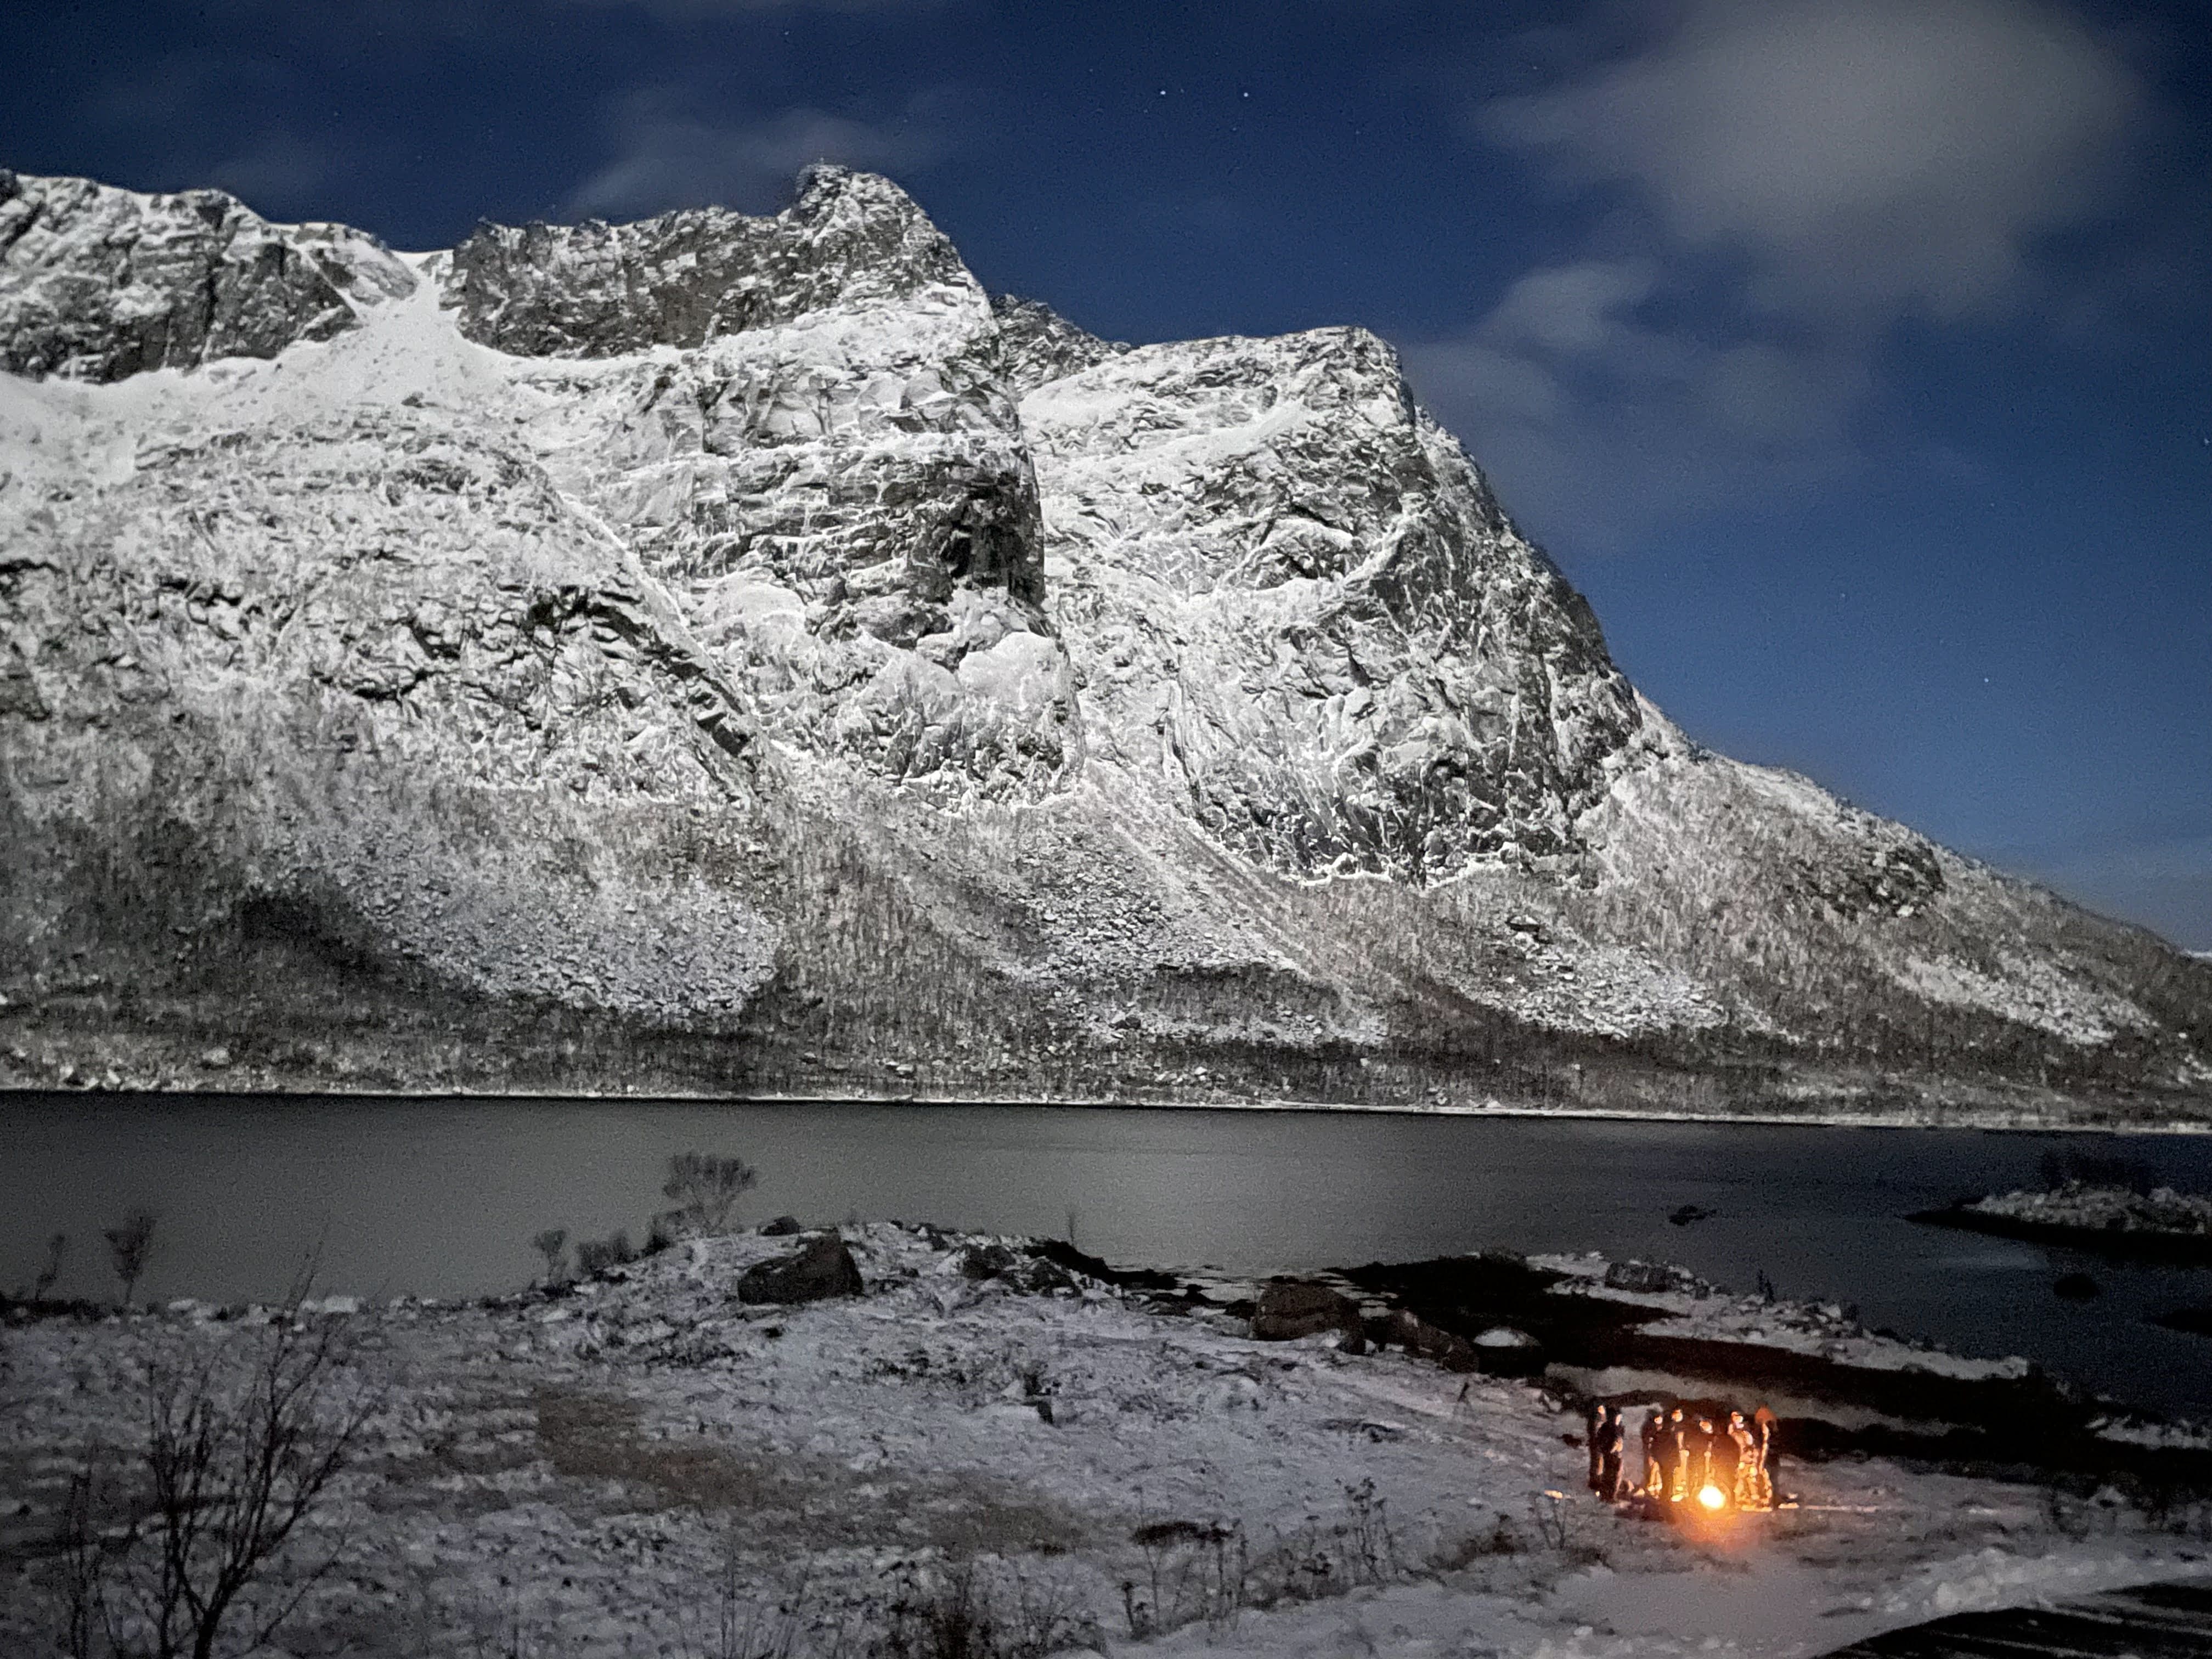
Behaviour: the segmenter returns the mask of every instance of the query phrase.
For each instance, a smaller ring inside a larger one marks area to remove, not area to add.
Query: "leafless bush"
[[[567,1233],[565,1229],[554,1228],[543,1231],[532,1237],[532,1245],[544,1258],[546,1264],[546,1281],[549,1285],[559,1285],[565,1276]]]
[[[1202,1620],[1217,1633],[1231,1626],[1245,1604],[1250,1562],[1242,1524],[1174,1520],[1140,1526],[1131,1537],[1142,1551],[1146,1567],[1144,1578],[1122,1581],[1123,1616],[1133,1640]]]
[[[268,1644],[314,1582],[335,1563],[335,1553],[279,1589],[269,1582],[301,1522],[317,1509],[350,1456],[370,1411],[367,1396],[337,1397],[344,1361],[343,1328],[334,1322],[302,1322],[293,1309],[274,1323],[250,1359],[227,1353],[195,1365],[155,1366],[146,1377],[143,1442],[118,1468],[93,1462],[73,1480],[64,1516],[57,1584],[56,1644],[68,1659],[209,1659],[227,1632],[247,1652]]]
[[[1539,1541],[1545,1547],[1563,1553],[1572,1548],[1574,1527],[1570,1506],[1561,1494],[1547,1491],[1530,1499],[1532,1522]]]
[[[1233,1626],[1243,1610],[1343,1595],[1363,1585],[1380,1585],[1413,1576],[1389,1519],[1388,1506],[1371,1478],[1342,1486],[1343,1509],[1334,1516],[1310,1516],[1305,1525],[1255,1554],[1238,1522],[1167,1521],[1141,1526],[1131,1537],[1144,1553],[1145,1572],[1121,1584],[1124,1617],[1132,1638],[1137,1640],[1202,1620],[1217,1637]]]
[[[910,1565],[902,1570],[885,1628],[872,1648],[877,1659],[1035,1659],[1096,1641],[1096,1623],[1085,1610],[1079,1593],[1066,1583],[1040,1583],[1018,1573],[1011,1584],[994,1582],[975,1562],[970,1561],[939,1571]]]
[[[2039,1162],[2039,1172],[2045,1187],[2056,1188],[2076,1182],[2093,1187],[2124,1188],[2142,1194],[2149,1193],[2156,1182],[2155,1171],[2144,1161],[2090,1152],[2045,1152]]]
[[[758,1171],[739,1158],[690,1152],[672,1157],[662,1194],[678,1205],[677,1213],[684,1230],[694,1234],[718,1234],[726,1231],[737,1199],[757,1184]]]
[[[604,1240],[579,1240],[575,1247],[577,1273],[580,1277],[592,1277],[612,1267],[626,1264],[635,1260],[637,1254],[629,1243],[626,1231],[618,1231]]]
[[[758,1595],[744,1577],[735,1532],[724,1534],[721,1559],[714,1581],[712,1604],[700,1629],[686,1627],[678,1638],[683,1659],[820,1659],[823,1651],[807,1641],[807,1632],[821,1623],[834,1622],[835,1632],[826,1659],[834,1659],[843,1651],[850,1607],[838,1609],[833,1621],[825,1617],[827,1609],[818,1605],[811,1581],[803,1575],[787,1592],[769,1600]]]
[[[109,1248],[112,1267],[122,1285],[124,1304],[127,1308],[132,1301],[136,1282],[142,1275],[149,1255],[156,1218],[152,1212],[141,1206],[130,1209],[118,1226],[106,1231],[104,1236]]]
[[[57,1232],[47,1240],[46,1257],[31,1285],[27,1291],[19,1291],[16,1299],[43,1303],[49,1296],[58,1279],[68,1242],[67,1234]]]

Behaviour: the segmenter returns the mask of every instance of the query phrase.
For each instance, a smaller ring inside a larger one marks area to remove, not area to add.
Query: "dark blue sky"
[[[1794,766],[1861,803],[2199,949],[2212,948],[2212,13],[2201,0],[1611,0],[1486,5],[1364,0],[1066,4],[957,0],[210,0],[192,4],[3,1],[10,87],[0,107],[0,164],[159,189],[221,182],[273,217],[343,219],[407,248],[450,245],[477,219],[639,215],[702,200],[772,209],[800,164],[824,156],[889,172],[912,189],[989,286],[1039,296],[1096,331],[1138,341],[1361,321],[1401,346],[1419,390],[1490,471],[1510,510],[1592,598],[1626,671],[1696,737],[1742,757]]]

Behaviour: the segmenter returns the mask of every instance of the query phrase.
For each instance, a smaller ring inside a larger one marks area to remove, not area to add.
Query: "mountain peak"
[[[414,274],[376,239],[340,225],[271,223],[224,191],[205,189],[165,194],[131,191],[76,178],[46,178],[0,171],[0,368],[19,374],[106,381],[156,368],[184,368],[225,356],[270,357],[298,339],[325,339],[353,325],[361,310],[413,290]]]
[[[454,250],[445,273],[443,296],[468,337],[517,355],[600,357],[665,346],[690,349],[721,335],[771,327],[829,307],[895,303],[933,285],[977,289],[951,244],[901,188],[881,176],[822,164],[802,173],[796,199],[775,215],[750,216],[719,207],[682,209],[632,222],[510,227],[486,223]]]

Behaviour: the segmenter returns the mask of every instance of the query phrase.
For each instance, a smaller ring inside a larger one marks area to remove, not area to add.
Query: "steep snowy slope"
[[[274,227],[214,191],[167,198],[0,173],[0,1078],[45,1081],[723,1089],[1558,1103],[1651,1109],[2202,1114],[2212,1038],[2212,969],[1784,777],[1698,750],[1626,685],[1584,603],[1511,525],[1461,448],[1413,404],[1389,348],[1358,329],[1125,348],[982,289],[914,203],[881,178],[817,168],[780,216],[686,211],[628,226],[484,228],[455,251],[403,257],[343,227]]]

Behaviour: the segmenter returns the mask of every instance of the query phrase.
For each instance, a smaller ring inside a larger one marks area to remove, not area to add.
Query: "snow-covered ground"
[[[462,1306],[403,1302],[317,1315],[344,1322],[359,1381],[383,1392],[365,1454],[298,1559],[343,1537],[342,1567],[311,1590],[294,1625],[294,1650],[370,1654],[715,1654],[723,1621],[751,1626],[758,1651],[860,1654],[902,1597],[936,1597],[964,1561],[975,1596],[1075,1650],[1237,1655],[1808,1655],[1935,1614],[2209,1571],[2203,1515],[2150,1519],[2110,1493],[2081,1502],[1867,1461],[1784,1468],[1799,1507],[1696,1530],[1617,1516],[1583,1493],[1578,1414],[1533,1384],[1451,1374],[1401,1353],[1342,1354],[1329,1337],[1267,1344],[1204,1304],[1177,1314],[1128,1291],[1030,1267],[978,1280],[963,1268],[988,1242],[890,1223],[846,1228],[868,1290],[862,1297],[791,1307],[741,1305],[735,1279],[788,1243],[750,1235],[691,1242],[564,1293]],[[161,1313],[16,1324],[0,1339],[0,1650],[28,1652],[38,1610],[22,1547],[46,1532],[81,1448],[131,1439],[144,1367],[259,1339],[251,1321],[183,1304]]]

